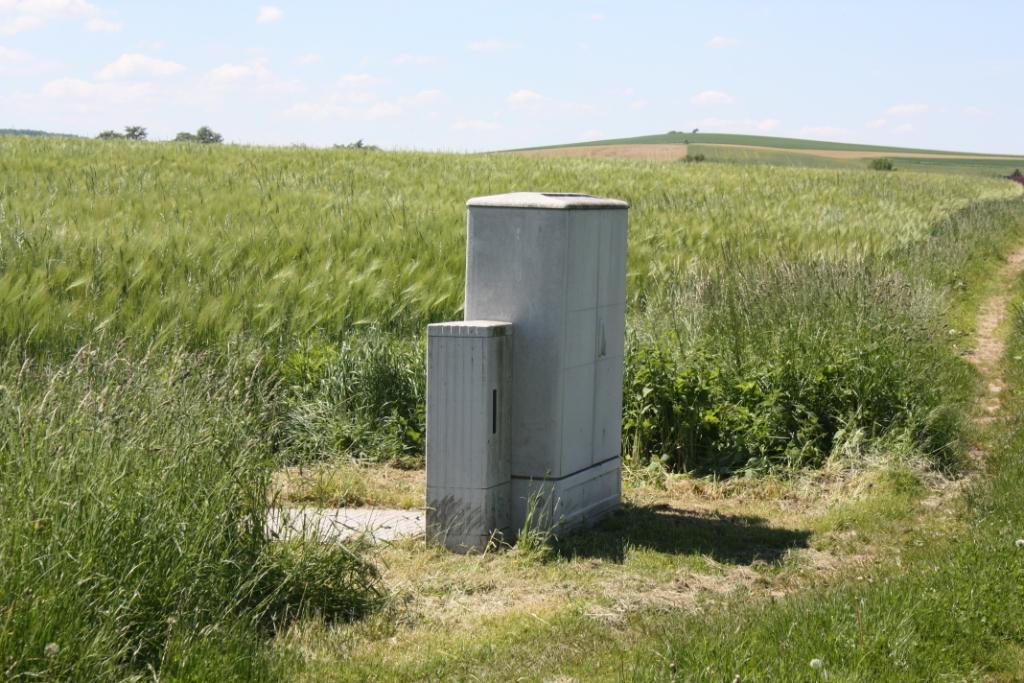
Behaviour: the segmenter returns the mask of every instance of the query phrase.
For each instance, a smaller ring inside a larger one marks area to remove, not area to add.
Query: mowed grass
[[[689,614],[688,628],[701,628],[727,605],[773,604],[794,593],[866,575],[903,551],[903,543],[924,535],[939,536],[957,525],[953,515],[961,508],[948,496],[942,508],[921,515],[922,499],[936,490],[952,491],[952,482],[924,478],[912,466],[879,459],[871,463],[835,460],[829,468],[790,479],[766,477],[714,481],[652,470],[627,472],[624,509],[597,527],[539,547],[496,549],[484,555],[460,556],[413,540],[374,550],[372,555],[384,569],[384,581],[392,588],[393,602],[379,614],[358,623],[329,626],[312,619],[296,625],[276,640],[276,652],[298,681],[419,680],[616,680],[629,675],[637,661],[657,660],[678,619]],[[677,680],[689,680],[689,669],[680,668]]]

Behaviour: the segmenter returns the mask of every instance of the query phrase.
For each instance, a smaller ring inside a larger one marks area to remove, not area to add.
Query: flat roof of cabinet
[[[598,197],[582,194],[564,193],[517,192],[472,198],[467,201],[467,207],[527,208],[557,210],[588,209],[629,209],[629,204],[624,201],[610,198]]]

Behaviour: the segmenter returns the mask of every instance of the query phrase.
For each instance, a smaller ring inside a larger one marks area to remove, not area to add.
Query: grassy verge
[[[958,356],[973,327],[973,312],[991,284],[993,272],[1010,246],[1024,238],[1024,210],[1019,200],[979,203],[936,222],[925,241],[893,250],[883,257],[821,260],[765,258],[759,263],[725,257],[718,265],[662,275],[651,288],[644,306],[631,317],[625,393],[624,450],[635,464],[656,460],[677,470],[725,475],[741,471],[786,471],[818,465],[838,453],[876,449],[922,457],[941,469],[955,469],[963,450],[965,407],[974,395],[975,375]]]
[[[840,259],[764,257],[760,262],[725,252],[718,261],[652,274],[642,302],[630,309],[625,398],[624,449],[637,467],[654,460],[676,470],[727,475],[740,471],[789,471],[821,464],[833,455],[883,450],[929,461],[937,468],[956,469],[962,451],[964,407],[971,399],[975,375],[958,356],[973,329],[973,311],[987,291],[1000,255],[1024,236],[1024,213],[1019,200],[989,201],[956,212],[931,226],[928,239],[890,250],[885,256]],[[372,332],[349,335],[340,347],[315,337],[287,356],[281,370],[283,395],[275,440],[283,461],[311,467],[301,499],[375,504],[389,498],[350,462],[393,460],[407,467],[419,465],[423,441],[423,352],[421,340]]]
[[[937,535],[955,522],[945,510],[922,519],[916,513],[937,482],[924,480],[919,470],[880,462],[873,466],[833,467],[785,480],[767,476],[719,481],[648,471],[630,473],[626,507],[600,527],[541,547],[507,549],[480,556],[458,556],[413,540],[371,551],[392,594],[390,605],[379,614],[354,624],[329,626],[312,619],[297,624],[277,639],[279,658],[287,661],[292,680],[491,680],[614,679],[635,656],[659,645],[662,633],[655,635],[660,617],[713,613],[721,604],[781,600],[793,592],[836,580],[839,576],[865,572],[899,551],[906,537],[928,527]]]
[[[1024,676],[1024,550],[1016,541],[1024,537],[1024,460],[1024,310],[1018,306],[1004,372],[1013,391],[1004,406],[1004,421],[991,424],[981,436],[988,464],[960,496],[956,483],[927,479],[922,469],[890,461],[844,469],[832,459],[823,470],[784,480],[771,477],[735,478],[722,482],[669,475],[655,468],[633,471],[627,510],[601,527],[552,546],[547,556],[523,556],[514,552],[473,558],[455,557],[411,546],[386,549],[386,580],[405,589],[405,598],[385,620],[371,619],[356,626],[328,627],[307,621],[280,639],[281,656],[290,659],[295,680],[357,680],[368,675],[385,680],[745,680],[1017,680]]]
[[[158,674],[165,680],[263,680],[273,671],[265,650],[266,638],[296,618],[315,614],[329,621],[357,618],[374,608],[381,596],[376,570],[345,547],[310,543],[273,544],[265,531],[271,456],[251,423],[266,421],[265,388],[240,358],[234,365],[216,366],[194,354],[156,353],[139,358],[85,348],[64,364],[36,368],[30,363],[0,362],[0,608],[0,676],[6,680],[117,680]]]
[[[849,585],[798,596],[774,606],[735,606],[699,627],[694,618],[649,618],[640,620],[649,637],[656,628],[668,661],[640,657],[632,678],[654,680],[670,678],[674,669],[696,680],[721,680],[737,674],[744,680],[793,680],[831,677],[840,680],[938,680],[944,678],[1019,680],[1024,674],[1024,627],[1020,618],[1024,604],[1024,541],[1024,506],[1020,493],[1024,480],[1024,363],[1024,316],[1017,307],[1010,350],[1003,367],[1014,392],[1005,407],[1006,423],[994,425],[986,438],[989,456],[985,475],[971,487],[966,498],[965,526],[955,534],[934,536],[920,533],[894,566],[888,565],[869,576],[868,586]],[[812,659],[822,663],[819,670],[808,668]]]

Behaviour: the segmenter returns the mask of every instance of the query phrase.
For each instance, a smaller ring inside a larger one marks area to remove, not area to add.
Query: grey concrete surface
[[[303,538],[325,542],[351,540],[362,536],[374,543],[391,541],[406,537],[419,537],[424,535],[425,525],[425,512],[421,510],[406,510],[379,508],[283,508],[272,510],[267,519],[267,530],[271,537],[281,540]]]

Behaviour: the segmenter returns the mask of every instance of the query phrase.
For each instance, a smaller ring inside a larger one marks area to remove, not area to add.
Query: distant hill
[[[75,137],[68,134],[50,132],[46,131],[29,129],[0,129],[0,135],[17,136],[24,136],[37,137],[41,136],[56,137]]]
[[[663,134],[507,150],[511,153],[535,156],[610,158],[656,161],[705,160],[709,162],[833,168],[865,168],[870,160],[882,157],[890,158],[897,169],[977,175],[1006,176],[1018,167],[1024,166],[1024,156],[1003,155],[920,149],[765,136],[672,131]]]

